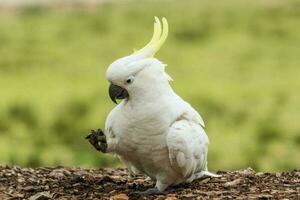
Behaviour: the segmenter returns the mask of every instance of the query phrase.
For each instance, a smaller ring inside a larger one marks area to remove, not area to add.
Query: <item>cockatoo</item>
[[[126,166],[131,173],[142,173],[148,175],[152,180],[156,182],[155,187],[142,193],[145,194],[156,194],[165,191],[167,187],[186,182],[190,182],[205,175],[214,177],[218,176],[208,171],[207,164],[207,159],[209,139],[204,130],[205,125],[203,120],[199,114],[194,110],[190,104],[185,101],[174,92],[169,83],[172,80],[165,70],[166,65],[154,57],[155,53],[159,50],[167,38],[168,34],[168,24],[166,19],[162,17],[162,22],[155,16],[154,31],[151,41],[146,46],[130,55],[119,59],[110,64],[106,73],[106,79],[110,82],[109,91],[110,99],[117,104],[116,98],[122,100],[109,114],[106,120],[105,127],[105,135],[99,128],[97,132],[93,131],[87,138],[96,149],[106,153],[116,154]]]

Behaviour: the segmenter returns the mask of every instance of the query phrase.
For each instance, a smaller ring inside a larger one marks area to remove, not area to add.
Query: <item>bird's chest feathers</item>
[[[120,112],[120,120],[116,123],[117,129],[116,136],[118,140],[118,150],[123,153],[140,154],[146,154],[154,149],[158,149],[162,147],[165,143],[165,133],[169,126],[171,122],[169,114],[165,109],[161,107],[155,108],[145,108],[141,110],[134,110],[128,111],[125,109]]]

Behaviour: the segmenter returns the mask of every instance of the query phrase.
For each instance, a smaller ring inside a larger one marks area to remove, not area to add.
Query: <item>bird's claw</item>
[[[90,131],[92,132],[88,134],[85,138],[89,141],[92,146],[94,146],[97,151],[102,151],[100,152],[106,153],[107,148],[107,144],[106,137],[102,130],[101,129],[97,129],[97,131],[93,130]]]

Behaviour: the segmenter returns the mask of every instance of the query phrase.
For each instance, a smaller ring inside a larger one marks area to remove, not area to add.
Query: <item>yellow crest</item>
[[[146,46],[139,50],[135,51],[134,52],[132,55],[136,55],[137,54],[142,53],[145,51],[150,52],[145,56],[149,57],[153,57],[158,50],[159,50],[166,40],[168,35],[168,23],[166,19],[167,18],[162,18],[162,25],[158,17],[155,17],[154,28],[154,30],[152,38],[148,44]]]

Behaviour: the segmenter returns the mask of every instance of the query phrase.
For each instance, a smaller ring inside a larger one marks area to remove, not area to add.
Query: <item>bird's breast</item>
[[[166,134],[168,127],[170,123],[166,116],[163,115],[155,117],[152,117],[148,116],[133,117],[129,120],[121,120],[119,126],[118,131],[119,131],[116,135],[118,139],[117,152],[124,159],[129,162],[141,171],[149,174],[153,174],[152,171],[158,171],[160,166],[156,163],[165,162],[168,158],[168,153],[166,143]]]
[[[118,148],[118,154],[122,156],[123,159],[130,163],[134,166],[140,171],[145,173],[149,175],[149,176],[154,174],[160,170],[160,168],[164,167],[166,162],[168,163],[168,152],[165,140],[165,134],[152,135],[148,136],[142,135],[136,135],[133,133],[128,135],[128,137],[121,137],[119,141]]]

